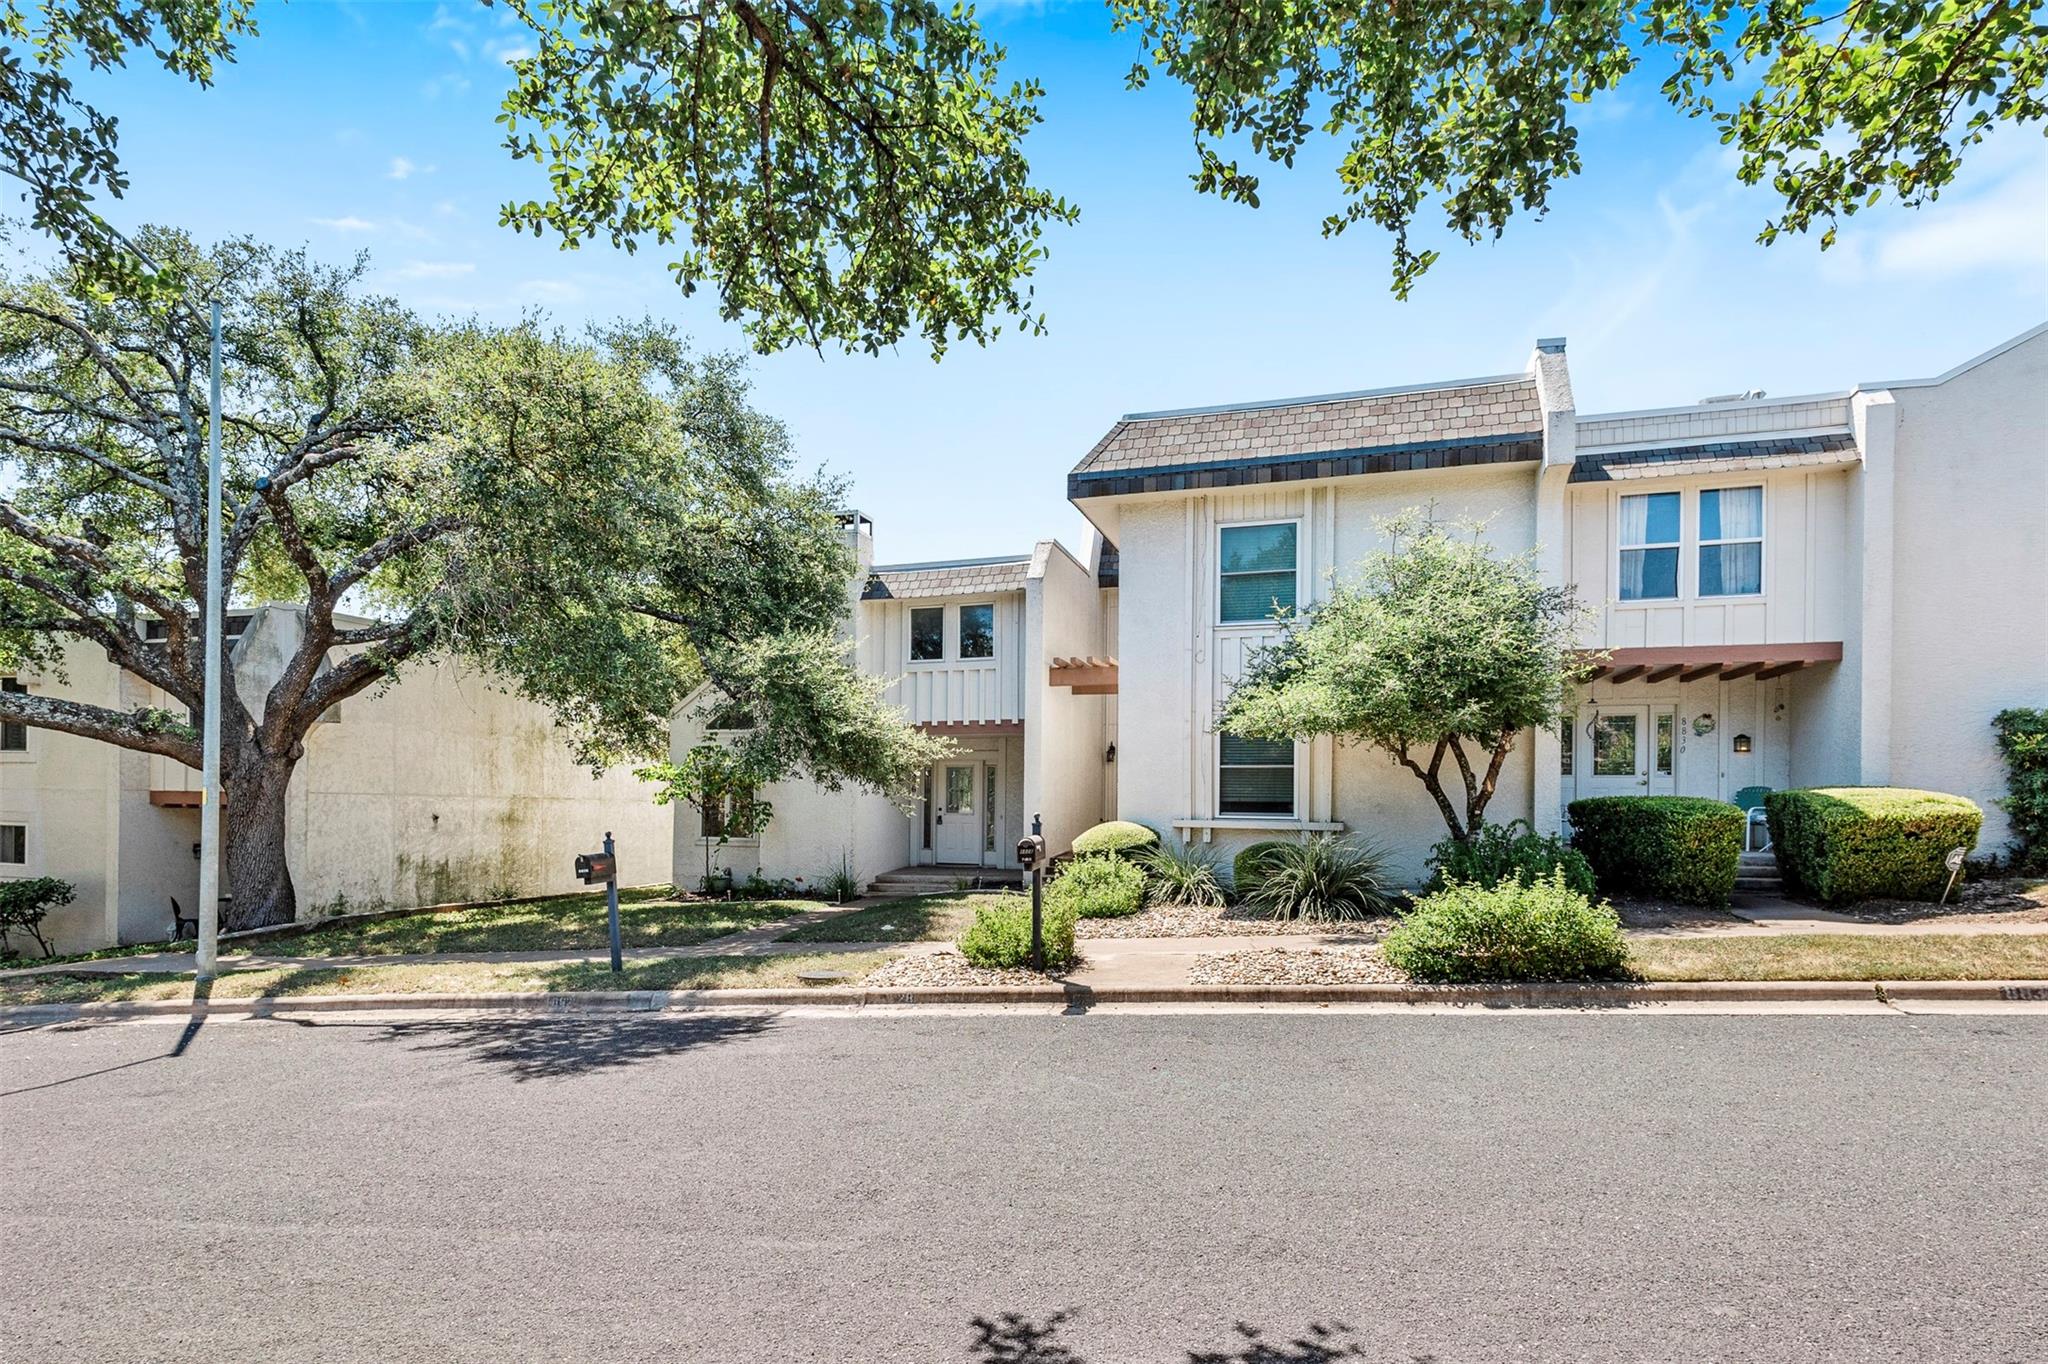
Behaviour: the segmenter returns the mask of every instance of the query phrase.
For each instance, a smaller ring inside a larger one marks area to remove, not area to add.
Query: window
[[[959,659],[993,659],[995,652],[994,625],[994,606],[990,604],[963,605],[959,609]]]
[[[1763,489],[1759,486],[1706,490],[1700,493],[1699,568],[1698,594],[1702,597],[1756,595],[1762,592]]]
[[[26,725],[17,721],[0,722],[0,752],[26,752],[28,748],[28,730]],[[28,687],[15,677],[0,679],[0,692],[11,694],[28,694]]]
[[[1570,776],[1574,774],[1574,764],[1575,730],[1572,722],[1568,717],[1559,729],[1560,769],[1561,775]]]
[[[993,853],[996,849],[996,817],[997,773],[996,764],[990,763],[985,766],[984,837],[985,851]]]
[[[1224,527],[1220,534],[1220,619],[1225,623],[1262,621],[1271,618],[1277,609],[1292,610],[1296,603],[1296,524],[1288,523]]]
[[[1290,741],[1252,740],[1223,733],[1220,738],[1219,792],[1218,811],[1224,815],[1292,815],[1294,807],[1294,744]]]
[[[1673,771],[1675,730],[1675,713],[1663,710],[1657,714],[1655,722],[1656,732],[1656,772],[1660,775],[1671,775]]]
[[[1596,715],[1593,727],[1593,775],[1602,777],[1633,776],[1637,773],[1637,749],[1638,735],[1637,714],[1628,711]]]
[[[27,862],[27,830],[24,824],[0,824],[0,865],[25,866]]]
[[[700,808],[700,830],[703,838],[717,840],[733,837],[753,838],[753,833],[733,834],[727,831],[737,826],[743,829],[751,819],[754,800],[752,792],[733,792],[722,800]]]
[[[913,608],[910,612],[910,661],[936,661],[944,658],[944,609],[937,607],[925,608]]]
[[[724,702],[711,712],[706,727],[710,731],[748,731],[755,727],[751,714],[735,703]]]
[[[1620,502],[1620,559],[1619,596],[1622,601],[1675,599],[1678,595],[1678,573],[1680,538],[1680,494],[1673,491],[1621,497]]]

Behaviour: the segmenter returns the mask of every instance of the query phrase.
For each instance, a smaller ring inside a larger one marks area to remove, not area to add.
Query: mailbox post
[[[1020,865],[1031,873],[1031,936],[1030,963],[1034,970],[1044,970],[1044,957],[1042,933],[1042,890],[1045,855],[1045,843],[1042,833],[1042,817],[1034,813],[1031,833],[1018,842],[1017,853]]]
[[[612,832],[605,833],[602,853],[580,854],[575,858],[575,871],[581,881],[588,885],[602,881],[607,886],[608,920],[612,973],[622,972],[622,954],[615,849]]]

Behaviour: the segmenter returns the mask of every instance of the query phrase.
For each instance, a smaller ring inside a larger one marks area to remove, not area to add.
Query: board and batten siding
[[[886,680],[886,697],[902,709],[912,724],[1022,722],[1025,718],[1023,592],[863,602],[861,608],[863,629],[860,650],[861,671]],[[946,660],[914,663],[909,660],[909,611],[914,607],[954,607],[993,602],[995,606],[995,656],[988,660],[959,660],[950,656],[957,651],[957,617],[949,610]]]

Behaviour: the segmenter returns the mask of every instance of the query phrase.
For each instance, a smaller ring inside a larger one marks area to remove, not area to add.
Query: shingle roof
[[[873,567],[860,599],[878,600],[969,595],[1024,590],[1030,565],[1030,555],[1002,559]]]
[[[1104,588],[1120,586],[1120,552],[1115,544],[1104,543],[1098,565],[1098,586]]]
[[[1570,481],[1576,483],[1651,476],[1661,472],[1703,473],[1724,469],[1775,467],[1852,462],[1857,448],[1852,433],[1836,432],[1635,449],[1613,449],[1576,457]]]

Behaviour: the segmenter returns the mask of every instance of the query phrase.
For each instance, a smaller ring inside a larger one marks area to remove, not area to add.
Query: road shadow
[[[372,1025],[339,1025],[316,1020],[290,1019],[300,1026],[368,1026],[371,1040],[402,1045],[419,1052],[448,1054],[502,1071],[516,1081],[561,1079],[613,1070],[762,1035],[777,1025],[772,1014],[631,1019],[509,1017],[412,1021]]]
[[[1314,1322],[1281,1337],[1242,1320],[1234,1325],[1231,1339],[1219,1349],[1187,1348],[1179,1358],[1186,1364],[1336,1364],[1342,1360],[1379,1359],[1394,1364],[1435,1364],[1435,1356],[1420,1353],[1401,1356],[1369,1355],[1354,1329],[1340,1322]],[[1062,1328],[1076,1315],[1068,1309],[1037,1318],[1014,1312],[972,1318],[971,1364],[1090,1364],[1089,1359],[1058,1339]],[[1127,1364],[1122,1357],[1099,1364]]]

